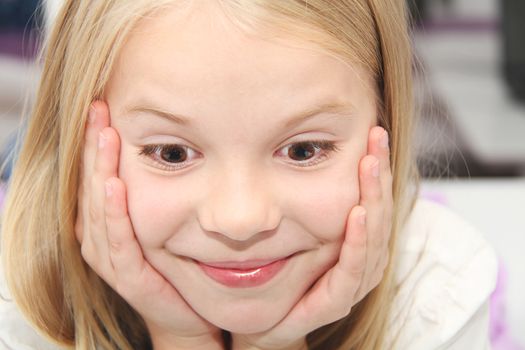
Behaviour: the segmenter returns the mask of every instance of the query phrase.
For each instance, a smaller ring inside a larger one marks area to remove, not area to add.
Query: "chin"
[[[272,328],[280,322],[294,305],[284,306],[275,304],[269,305],[252,305],[240,303],[236,303],[226,308],[224,305],[216,310],[217,312],[205,318],[216,326],[227,331],[238,334],[251,334],[263,332]]]

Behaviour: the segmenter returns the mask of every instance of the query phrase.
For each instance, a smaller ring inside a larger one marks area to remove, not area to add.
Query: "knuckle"
[[[97,209],[94,205],[90,205],[89,208],[89,216],[91,221],[94,222],[99,222],[101,219],[101,215]]]
[[[110,254],[117,254],[121,252],[122,250],[122,243],[111,240],[108,237],[108,243],[110,251]]]
[[[383,194],[380,188],[376,188],[369,191],[369,198],[373,200],[374,201],[381,201],[383,198]]]
[[[383,187],[379,181],[378,183],[378,179],[373,178],[375,179],[365,181],[364,189],[365,193],[365,198],[367,198],[374,201],[380,201],[382,200],[384,196],[384,192]]]
[[[347,273],[352,276],[359,276],[363,274],[363,269],[355,266],[351,266],[353,267],[349,267],[347,271],[348,271]]]
[[[363,276],[365,273],[366,268],[365,264],[361,263],[358,264],[356,263],[348,267],[348,273],[353,276]],[[362,261],[365,260],[365,257],[363,256],[358,259]]]
[[[373,212],[377,210],[376,208],[379,206],[382,201],[382,195],[380,190],[371,188],[363,189],[361,201],[363,206],[366,207],[368,212]],[[372,215],[372,213],[371,213],[366,216],[368,217]]]
[[[92,162],[93,165],[92,166],[95,172],[100,172],[102,168],[102,153],[100,149],[96,149],[98,150],[94,151]]]
[[[344,247],[341,248],[352,250],[356,249],[359,251],[363,251],[366,249],[367,245],[367,239],[363,237],[356,236],[355,234],[351,234],[351,237],[343,242]],[[364,235],[367,233],[359,233],[359,235]]]

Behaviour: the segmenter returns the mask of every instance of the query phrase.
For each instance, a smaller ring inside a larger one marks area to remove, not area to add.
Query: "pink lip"
[[[270,260],[256,260],[241,262],[235,262],[205,263],[198,261],[197,262],[205,274],[217,282],[232,288],[246,288],[259,286],[271,280],[284,266],[291,256],[285,258]]]

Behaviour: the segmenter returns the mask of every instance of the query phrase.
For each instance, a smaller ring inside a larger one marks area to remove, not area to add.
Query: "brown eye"
[[[278,154],[293,161],[292,164],[301,167],[311,167],[321,162],[330,157],[332,153],[339,151],[339,148],[334,141],[324,140],[311,140],[307,141],[304,141],[293,143],[281,149]]]
[[[292,160],[299,161],[304,161],[309,159],[313,156],[315,155],[316,149],[314,145],[311,144],[313,143],[307,142],[302,142],[296,144],[292,146],[288,149],[288,155]]]
[[[156,166],[164,170],[176,170],[186,166],[199,156],[196,151],[189,147],[177,144],[152,144],[152,145],[144,145],[138,154],[144,156],[153,161]]]
[[[184,148],[174,145],[170,145],[161,148],[159,154],[160,158],[164,161],[170,163],[177,163],[184,162],[187,158],[187,154]]]

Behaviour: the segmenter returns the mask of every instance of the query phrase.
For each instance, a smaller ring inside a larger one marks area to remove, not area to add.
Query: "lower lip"
[[[257,268],[241,270],[240,269],[222,268],[214,267],[198,262],[198,264],[207,276],[208,276],[217,282],[231,288],[247,288],[260,286],[269,281],[279,273],[289,259],[289,257],[275,261],[269,264]]]

